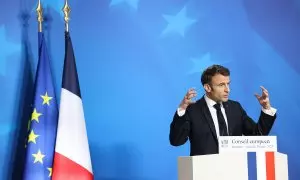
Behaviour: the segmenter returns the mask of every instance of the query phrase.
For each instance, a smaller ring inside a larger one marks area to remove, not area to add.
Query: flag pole
[[[68,0],[65,0],[65,4],[62,10],[64,13],[65,28],[65,31],[68,32],[69,32],[69,19],[70,21],[69,15],[71,10],[69,5],[68,4]]]
[[[38,1],[38,5],[36,9],[37,14],[38,26],[38,32],[42,32],[42,28],[43,16],[43,9],[41,5],[41,1],[39,0]]]

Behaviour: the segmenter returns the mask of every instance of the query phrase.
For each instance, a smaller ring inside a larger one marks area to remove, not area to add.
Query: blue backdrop
[[[225,65],[231,69],[232,88],[231,98],[240,101],[249,114],[256,120],[260,112],[260,107],[253,93],[260,93],[260,84],[269,90],[272,104],[278,111],[278,117],[271,133],[278,136],[279,151],[288,154],[290,179],[297,180],[300,176],[299,138],[300,86],[299,82],[300,74],[300,0],[294,0],[166,0],[162,1],[154,0],[79,0],[69,2],[71,9],[70,29],[76,57],[95,179],[112,180],[177,180],[177,156],[189,155],[189,146],[171,147],[168,140],[170,122],[176,109],[188,88],[197,87],[199,99],[203,93],[200,81],[202,69],[214,63]],[[0,168],[0,179],[17,178],[21,169],[22,159],[20,152],[24,147],[24,135],[32,97],[33,82],[37,63],[37,23],[35,10],[37,2],[33,0],[0,0],[0,115]],[[64,2],[60,0],[47,0],[41,1],[45,9],[45,30],[57,95],[59,101],[64,53],[64,22],[61,10]]]

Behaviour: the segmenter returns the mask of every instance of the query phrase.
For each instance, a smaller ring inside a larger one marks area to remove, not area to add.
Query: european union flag
[[[42,32],[38,32],[39,44],[39,57],[36,76],[35,83],[35,91],[32,110],[32,115],[29,121],[28,126],[28,137],[25,144],[26,150],[26,158],[24,170],[23,175],[23,179],[32,180],[38,180],[51,179],[52,173],[52,166],[55,147],[56,133],[57,129],[58,113],[58,108],[55,95],[55,92],[52,79],[50,67],[49,58],[47,51],[44,35]]]

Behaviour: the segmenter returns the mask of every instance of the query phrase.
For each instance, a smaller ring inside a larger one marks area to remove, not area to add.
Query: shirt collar
[[[213,107],[215,107],[213,106],[217,103],[216,102],[208,97],[207,96],[207,95],[204,96],[206,103],[209,105],[207,106]],[[223,106],[222,102],[221,104],[220,102],[221,106],[222,108]]]

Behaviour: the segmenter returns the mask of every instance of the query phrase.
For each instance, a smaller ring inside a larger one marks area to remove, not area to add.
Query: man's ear
[[[211,88],[209,84],[204,84],[204,88],[206,92],[211,92]]]

